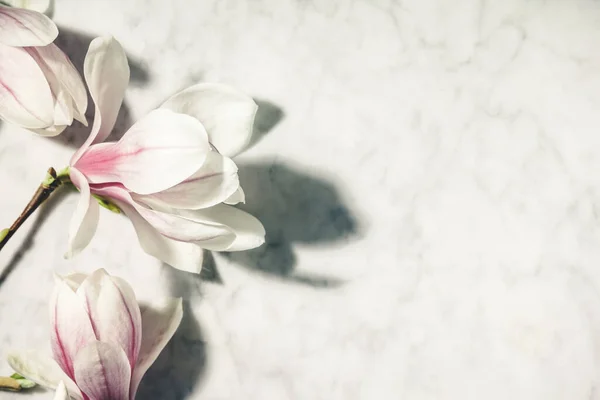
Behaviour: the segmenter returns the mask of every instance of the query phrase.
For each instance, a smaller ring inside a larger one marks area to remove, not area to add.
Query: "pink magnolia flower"
[[[132,221],[143,250],[178,269],[199,272],[202,265],[202,249],[222,251],[240,251],[260,246],[264,241],[265,232],[261,223],[251,215],[229,205],[242,201],[244,197],[240,185],[235,163],[222,152],[229,154],[239,150],[248,142],[257,106],[251,98],[223,85],[203,84],[188,88],[168,101],[165,106],[149,113],[128,130],[118,142],[104,142],[113,128],[129,80],[129,71],[126,57],[120,44],[114,38],[97,38],[91,44],[85,62],[84,75],[96,107],[96,115],[90,135],[85,143],[74,155],[70,164],[70,179],[82,194],[71,223],[67,256],[71,256],[82,250],[92,239],[98,222],[99,206],[94,196],[99,196],[117,205]]]
[[[45,136],[54,136],[59,134],[76,119],[86,124],[85,112],[87,107],[87,95],[83,81],[69,59],[57,46],[52,43],[58,34],[58,29],[50,19],[43,14],[30,10],[0,6],[0,118]]]
[[[127,400],[134,399],[141,379],[177,329],[182,318],[182,299],[171,299],[163,302],[160,306],[146,307],[141,310],[131,287],[124,280],[111,276],[101,268],[90,275],[74,274],[63,278],[58,277],[50,305],[51,323],[51,339],[53,358],[45,358],[37,352],[23,352],[9,355],[8,360],[12,368],[20,374],[43,386],[51,388],[58,387],[63,396],[68,389],[68,395],[77,400]],[[60,387],[61,380],[65,384],[66,390]]]

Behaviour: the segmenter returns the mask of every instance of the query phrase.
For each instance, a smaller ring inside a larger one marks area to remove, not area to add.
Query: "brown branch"
[[[19,382],[17,380],[10,377],[0,377],[0,390],[20,391],[21,390],[21,386]]]

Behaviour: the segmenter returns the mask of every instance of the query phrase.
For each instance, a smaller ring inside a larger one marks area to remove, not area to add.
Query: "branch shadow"
[[[264,225],[266,232],[266,244],[250,251],[223,253],[231,260],[245,267],[294,282],[319,287],[335,287],[344,283],[339,280],[322,274],[316,275],[302,274],[294,271],[297,262],[294,250],[295,244],[326,245],[346,240],[359,233],[359,224],[350,209],[344,203],[339,192],[332,183],[320,177],[310,175],[282,163],[276,161],[271,163],[241,164],[239,168],[240,180],[246,194],[246,204],[239,206],[258,218]]]
[[[201,327],[192,310],[190,304],[193,298],[200,294],[201,278],[197,275],[177,270],[165,264],[163,269],[167,275],[167,279],[169,283],[171,296],[184,298],[184,312],[182,322],[174,336],[148,371],[141,382],[137,398],[147,399],[180,400],[186,398],[203,378],[205,374],[207,365],[207,347]]]
[[[59,27],[60,33],[55,43],[70,59],[83,78],[83,69],[85,57],[90,43],[95,37],[84,33],[74,31],[63,27]],[[62,134],[50,139],[71,147],[79,148],[84,143],[88,136],[94,118],[95,110],[94,104],[88,90],[88,108],[86,112],[86,116],[89,126],[87,127],[75,120],[72,125],[66,128]],[[111,134],[106,141],[116,141],[120,139],[127,130],[133,125],[133,121],[129,107],[126,101],[124,101]],[[143,63],[135,59],[131,56],[127,54],[130,70],[130,85],[135,86],[142,86],[151,80],[148,69]]]

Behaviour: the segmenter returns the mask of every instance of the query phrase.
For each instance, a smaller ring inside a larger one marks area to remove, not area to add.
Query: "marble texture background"
[[[114,137],[177,90],[200,80],[230,83],[252,95],[260,104],[253,147],[237,159],[248,198],[246,207],[264,221],[268,231],[266,246],[246,253],[214,255],[201,277],[173,270],[142,252],[128,220],[105,211],[92,245],[74,261],[64,260],[67,223],[76,204],[76,193],[62,193],[26,225],[0,255],[0,268],[16,268],[0,288],[0,355],[12,348],[35,347],[49,351],[47,304],[54,272],[87,271],[102,267],[131,281],[140,299],[166,295],[184,297],[187,312],[178,333],[143,381],[139,399],[270,400],[600,399],[600,5],[593,0],[258,0],[254,1],[214,0],[57,0],[54,17],[62,32],[59,43],[80,64],[90,39],[112,33],[126,48],[132,65],[132,83]],[[40,138],[5,124],[0,131],[1,225],[10,225],[50,166],[63,167],[87,133],[80,126],[55,139]],[[51,392],[37,390],[23,395],[0,393],[0,399],[50,399]],[[0,373],[10,373],[7,363],[0,363]]]

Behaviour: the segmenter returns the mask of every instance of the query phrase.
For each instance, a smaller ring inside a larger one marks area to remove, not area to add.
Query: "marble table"
[[[211,255],[201,276],[178,272],[142,252],[130,223],[124,217],[103,211],[99,230],[90,247],[74,260],[64,260],[66,227],[78,197],[73,193],[61,193],[20,231],[0,255],[0,268],[16,268],[0,288],[0,355],[14,348],[33,347],[50,350],[47,302],[53,283],[53,272],[88,271],[102,267],[131,281],[140,299],[171,295],[185,298],[185,318],[178,332],[143,381],[138,399],[267,400],[600,399],[600,2],[589,0],[436,0],[129,0],[56,0],[54,19],[62,31],[59,42],[79,65],[91,38],[111,33],[125,46],[132,66],[132,81],[114,137],[178,89],[203,80],[230,83],[255,97],[260,106],[252,148],[236,159],[248,198],[246,208],[263,220],[268,232],[266,246],[244,253]],[[54,139],[41,138],[4,124],[0,131],[1,226],[8,225],[22,208],[49,166],[62,167],[87,133],[79,126]],[[37,390],[21,395],[0,392],[0,399],[50,399],[51,392]],[[3,361],[0,373],[11,372]]]

